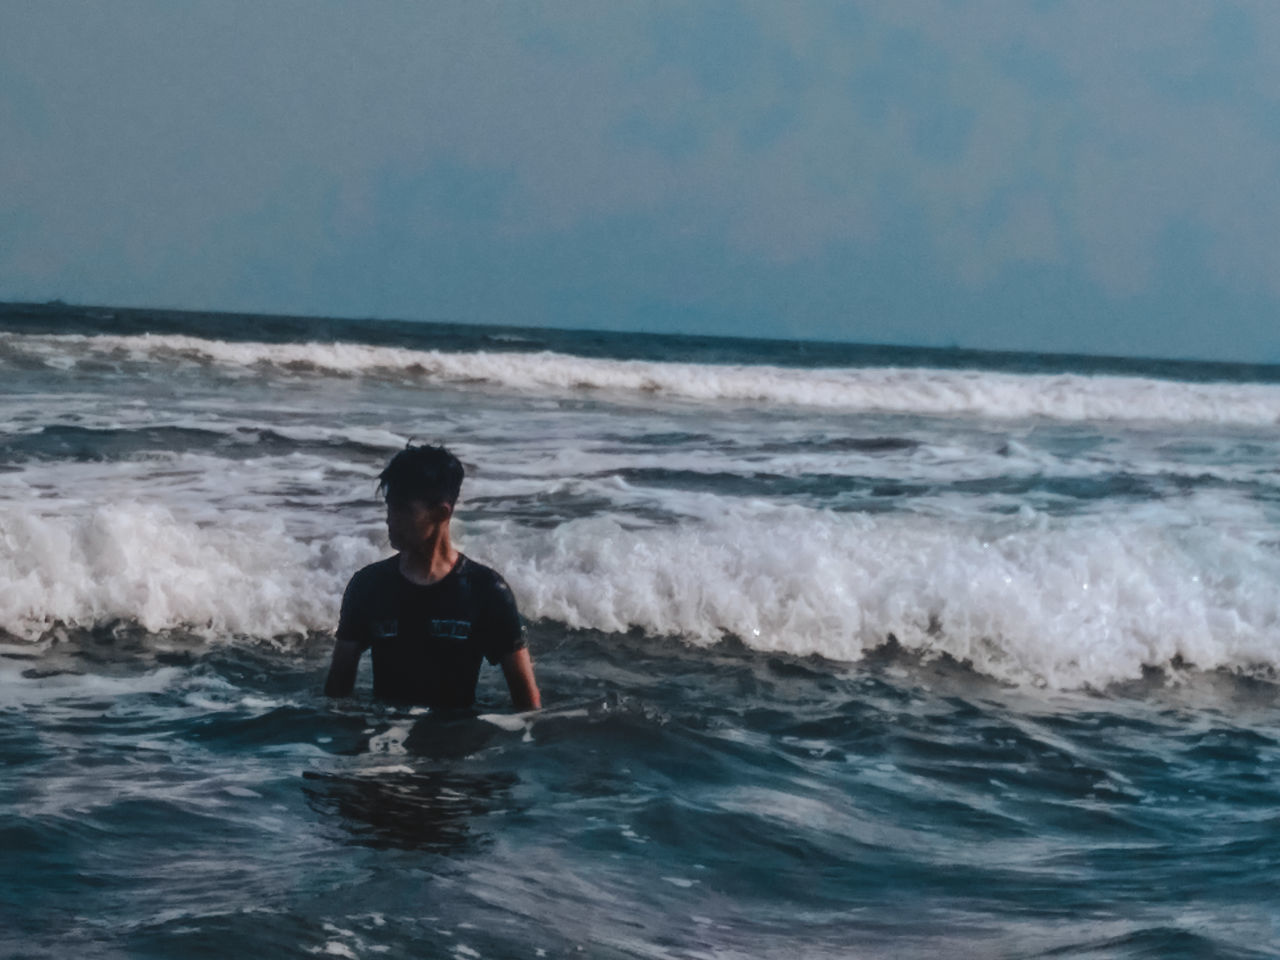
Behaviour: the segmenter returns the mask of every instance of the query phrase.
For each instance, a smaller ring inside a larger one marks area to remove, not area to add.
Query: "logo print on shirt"
[[[371,622],[371,628],[373,637],[377,639],[387,639],[398,635],[398,620],[380,620]]]
[[[471,622],[463,620],[441,619],[432,619],[430,623],[433,637],[452,640],[466,640],[470,637]]]

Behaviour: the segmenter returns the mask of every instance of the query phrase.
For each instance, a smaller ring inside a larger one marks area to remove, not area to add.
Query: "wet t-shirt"
[[[448,575],[430,585],[415,584],[400,573],[398,555],[362,568],[351,580],[343,598],[337,637],[372,651],[374,694],[379,698],[446,709],[472,706],[482,660],[495,664],[526,644],[513,595],[502,577],[490,568],[461,556]]]

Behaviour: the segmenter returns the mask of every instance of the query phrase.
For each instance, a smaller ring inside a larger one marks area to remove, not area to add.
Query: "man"
[[[482,659],[502,666],[513,704],[520,711],[540,708],[540,699],[514,598],[500,574],[465,557],[451,546],[450,523],[464,474],[461,462],[441,446],[410,446],[393,457],[379,477],[379,490],[386,500],[389,540],[398,554],[357,571],[344,593],[332,662],[325,687],[326,696],[343,697],[352,692],[362,651],[371,648],[375,697],[441,709],[464,709],[472,707]]]

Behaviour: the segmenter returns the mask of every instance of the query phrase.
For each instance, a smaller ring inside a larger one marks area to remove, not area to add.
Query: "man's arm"
[[[348,697],[353,691],[362,649],[358,643],[348,640],[338,639],[335,644],[330,667],[324,689],[325,695],[331,697]]]
[[[502,659],[501,666],[508,685],[513,705],[520,711],[541,709],[541,697],[535,680],[531,658],[527,648],[522,648],[512,652]]]

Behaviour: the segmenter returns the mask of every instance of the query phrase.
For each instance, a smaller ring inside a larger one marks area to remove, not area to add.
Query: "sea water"
[[[1258,957],[1280,953],[1280,369],[511,329],[77,309],[57,305],[0,310],[0,954],[21,957]],[[389,554],[375,475],[409,440],[447,443],[468,467],[454,535],[463,551],[506,575],[525,615],[545,706],[537,715],[512,715],[498,670],[484,671],[477,717],[443,718],[374,702],[365,661],[354,700],[331,703],[320,694],[341,590],[355,569]]]

